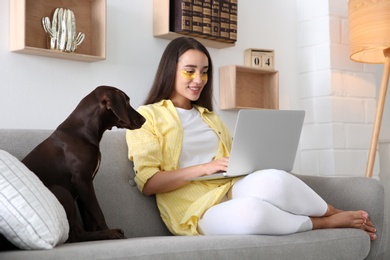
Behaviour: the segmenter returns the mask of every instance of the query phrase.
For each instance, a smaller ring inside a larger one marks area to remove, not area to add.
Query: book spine
[[[229,40],[232,42],[236,42],[237,40],[237,28],[238,22],[237,24],[238,6],[238,0],[230,0],[230,23],[229,36]]]
[[[222,40],[228,41],[230,38],[230,0],[220,0],[220,38],[224,39]]]
[[[174,9],[174,32],[180,33],[187,34],[192,32],[192,0],[171,0],[171,5],[173,1]]]
[[[203,5],[202,0],[192,0],[192,35],[201,36],[203,35]]]
[[[204,0],[203,3],[203,33],[204,37],[209,38],[211,37],[211,29],[212,31],[211,22],[211,0]]]
[[[211,27],[212,25],[211,37],[214,39],[218,39],[220,36],[220,9],[219,0],[211,0],[212,9],[211,12]]]

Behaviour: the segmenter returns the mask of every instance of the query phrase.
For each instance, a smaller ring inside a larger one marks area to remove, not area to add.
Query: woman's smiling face
[[[203,52],[196,50],[191,49],[185,52],[180,56],[176,66],[176,70],[175,85],[174,90],[170,97],[171,100],[175,106],[185,109],[192,109],[191,101],[195,101],[199,99],[201,93],[208,79],[208,64],[209,64],[207,56]]]

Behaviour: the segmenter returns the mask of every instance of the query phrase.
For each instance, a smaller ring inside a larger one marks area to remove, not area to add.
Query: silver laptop
[[[190,180],[205,180],[235,177],[249,174],[255,171],[265,169],[277,169],[291,172],[293,168],[305,114],[305,111],[291,110],[274,110],[265,109],[261,110],[240,110],[237,118],[228,168],[227,172],[223,172],[189,179]]]

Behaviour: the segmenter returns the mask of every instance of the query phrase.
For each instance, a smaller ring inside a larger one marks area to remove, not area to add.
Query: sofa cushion
[[[35,174],[30,171],[26,166],[13,156],[4,150],[0,150],[0,233],[16,246],[22,249],[51,249],[58,244],[63,243],[67,240],[69,231],[69,226],[64,209],[57,199]]]
[[[132,238],[130,239],[98,241],[78,243],[67,243],[59,246],[52,250],[38,251],[10,251],[0,254],[2,260],[26,259],[33,260],[54,259],[58,260],[77,259],[116,259],[149,260],[167,259],[172,260],[224,259],[296,259],[303,260],[307,259],[324,260],[334,259],[347,260],[365,259],[370,249],[370,238],[360,230],[354,229],[326,229],[299,233],[283,236],[235,235],[209,236],[167,236]]]

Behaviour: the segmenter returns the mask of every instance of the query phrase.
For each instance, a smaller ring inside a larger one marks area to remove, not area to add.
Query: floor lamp
[[[380,88],[375,118],[366,170],[366,177],[372,177],[378,141],[381,125],[389,78],[390,68],[390,0],[349,0],[348,5],[349,32],[350,34],[350,58],[355,61],[366,63],[384,63],[384,68]]]

